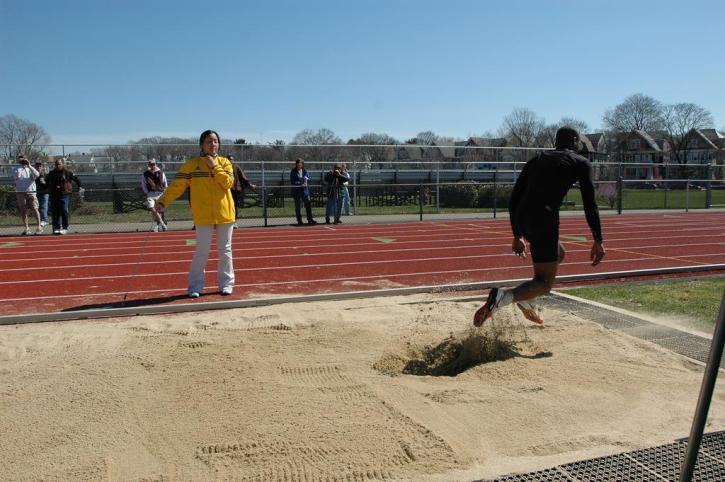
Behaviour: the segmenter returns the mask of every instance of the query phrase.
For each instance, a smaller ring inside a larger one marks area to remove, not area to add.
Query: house
[[[621,174],[626,179],[641,179],[646,180],[661,179],[663,175],[662,165],[670,162],[671,146],[661,133],[655,133],[654,137],[643,130],[634,130],[626,133],[619,133],[612,153],[615,157],[611,160],[627,164]]]

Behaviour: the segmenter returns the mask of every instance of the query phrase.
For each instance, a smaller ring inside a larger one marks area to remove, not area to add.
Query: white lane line
[[[380,250],[373,250],[373,252],[386,252],[391,250],[384,248],[404,244],[445,243],[472,241],[476,244],[459,246],[463,248],[468,247],[474,248],[509,247],[510,243],[493,244],[490,242],[508,238],[501,238],[474,240],[470,238],[457,238],[442,240],[428,240],[396,241],[395,243],[384,245],[372,240],[360,243],[341,243],[334,245],[339,248],[335,253],[347,253],[339,249],[357,246],[380,246]],[[138,256],[138,250],[134,251],[119,253],[117,248],[113,250],[115,254],[102,254],[94,255],[85,253],[89,251],[107,250],[112,248],[92,248],[80,252],[76,250],[55,250],[51,253],[44,254],[43,259],[47,260],[56,259],[70,259],[64,253],[68,252],[74,254],[73,258],[104,258],[113,257],[117,258],[125,256],[131,257]],[[667,239],[673,241],[677,239],[710,238],[725,239],[725,232],[719,233],[694,236],[690,235],[674,235],[668,232]],[[651,235],[642,237],[610,238],[605,238],[605,246],[609,247],[614,242],[648,241],[652,239]],[[0,260],[0,267],[4,264],[12,266],[24,261],[38,261],[38,256],[26,258],[17,258]],[[285,250],[296,249],[294,256],[305,256],[300,251],[312,248],[320,248],[319,244],[287,246]],[[193,250],[180,249],[172,251],[153,251],[153,255],[177,255],[193,253]],[[250,251],[258,252],[262,249],[279,249],[274,247],[263,248],[242,246],[233,248],[234,253]],[[677,246],[724,245],[725,242],[715,243],[677,244]],[[429,248],[408,248],[412,250],[440,249],[434,246]],[[628,246],[617,246],[616,249],[635,249]],[[676,245],[672,244],[653,246],[667,248]],[[149,247],[135,248],[149,251]],[[308,253],[305,255],[315,255],[318,253]],[[645,245],[637,248],[646,248],[649,246]],[[565,239],[561,240],[565,242],[572,242]],[[282,257],[287,255],[278,255]]]
[[[235,284],[235,288],[250,288],[270,286],[295,285],[313,283],[333,282],[337,283],[347,281],[371,280],[423,276],[484,272],[511,269],[510,267],[501,267],[499,268],[489,268],[462,270],[455,270],[376,275],[333,278],[316,278],[301,280],[281,281]],[[592,273],[600,277],[621,273],[633,277],[638,272],[648,273],[655,269],[678,270],[685,270],[695,268],[701,271],[709,266],[691,266],[681,266],[658,268],[649,268],[634,270]],[[86,298],[106,296],[123,296],[127,292],[106,292],[102,293],[92,293],[61,295],[53,295],[53,299]],[[186,292],[186,286],[151,290],[130,291],[129,294],[145,294],[179,292]],[[22,298],[1,298],[5,301],[38,301],[38,297],[24,297]],[[725,264],[714,264],[713,269],[725,269]],[[569,265],[578,264],[590,265],[589,261],[579,263],[569,263]],[[612,262],[630,262],[634,260],[618,260]],[[482,280],[478,282],[495,282],[495,280]],[[572,273],[560,276],[578,276]]]
[[[312,270],[324,268],[326,270],[337,267],[382,264],[383,265],[389,264],[397,267],[404,263],[413,263],[439,261],[454,261],[470,259],[477,259],[503,255],[498,254],[494,255],[484,255],[448,258],[444,257],[430,258],[421,258],[406,260],[386,260],[336,263],[326,264],[322,266],[318,264],[269,267],[237,268],[234,272],[283,271],[288,271],[294,269],[303,269]],[[0,281],[0,285],[33,284],[117,279],[125,279],[130,277],[157,278],[167,276],[187,276],[187,271],[160,273],[143,273],[131,275],[113,275],[70,278],[66,277],[15,281]],[[522,259],[522,264],[515,266],[493,267],[470,269],[461,269],[449,272],[464,273],[491,270],[530,268]],[[652,261],[661,261],[671,259],[662,257],[644,258],[638,257],[634,258],[607,260],[608,264],[614,263]],[[723,254],[714,255],[708,254],[678,256],[676,260],[682,261],[686,258],[692,258],[718,256],[723,256]],[[591,265],[590,261],[577,261],[575,262],[565,262],[560,266]],[[699,264],[692,264],[693,268],[703,265]],[[445,273],[450,271],[441,271]]]
[[[255,256],[234,256],[234,263],[250,260],[299,258],[313,256],[385,255],[387,253],[411,253],[425,251],[464,249],[496,249],[501,248],[505,250],[478,256],[484,257],[505,256],[511,254],[505,249],[511,246],[507,244],[487,245],[483,246],[477,245],[439,246],[415,248],[362,250],[339,250],[315,253],[294,252],[287,254],[282,254]],[[6,272],[20,271],[24,272],[36,270],[41,271],[56,269],[80,269],[104,267],[116,267],[134,265],[138,264],[135,260],[131,262],[67,265],[8,268],[2,270]],[[612,247],[607,245],[607,249],[614,251],[622,250],[672,248],[673,244],[659,245],[646,244],[641,246]],[[677,244],[677,248],[688,248],[710,246],[725,246],[725,241],[720,242]],[[193,254],[193,250],[176,252],[154,252],[154,256],[166,255]],[[182,263],[186,265],[190,262],[189,258],[162,260],[164,264]],[[567,253],[589,252],[589,248],[576,249],[568,248]],[[6,262],[13,265],[20,261],[37,261],[37,258],[26,258]],[[117,255],[115,258],[125,257],[136,258],[138,253]],[[565,240],[561,241],[576,245],[587,241]],[[408,261],[410,258],[396,258],[388,261],[393,262]],[[209,261],[218,261],[214,254],[209,256]],[[662,255],[647,253],[648,257],[662,257]],[[97,257],[106,258],[110,256],[84,256],[84,258]],[[445,258],[455,260],[459,256],[451,256]],[[45,258],[48,259],[67,259],[67,257]],[[251,247],[246,251],[252,251]],[[719,254],[725,255],[725,251]],[[235,249],[235,253],[239,250]]]

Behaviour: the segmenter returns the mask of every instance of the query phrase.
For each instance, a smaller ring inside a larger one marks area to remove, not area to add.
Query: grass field
[[[568,294],[615,306],[636,312],[695,320],[705,326],[712,327],[717,317],[725,288],[725,277],[685,280],[673,280],[643,283],[634,283],[576,288],[561,290]]]

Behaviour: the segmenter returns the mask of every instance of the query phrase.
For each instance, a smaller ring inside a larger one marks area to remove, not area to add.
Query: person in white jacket
[[[30,233],[30,229],[28,223],[28,211],[31,211],[35,217],[37,222],[36,232],[32,233],[37,235],[43,232],[36,194],[36,186],[35,181],[39,176],[39,172],[31,166],[26,156],[21,154],[18,158],[19,165],[14,168],[13,174],[16,190],[16,199],[20,215],[24,225],[24,230],[21,235],[26,235]]]
[[[157,212],[156,207],[156,202],[163,194],[168,186],[167,179],[164,172],[157,166],[156,160],[152,158],[148,162],[148,168],[144,173],[142,177],[142,188],[146,198],[147,209],[148,208],[155,223],[153,230],[155,232],[167,230],[167,226],[162,213]]]

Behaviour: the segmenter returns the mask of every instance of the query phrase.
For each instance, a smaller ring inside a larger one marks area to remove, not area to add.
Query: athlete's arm
[[[579,166],[579,174],[578,178],[587,221],[592,233],[594,240],[590,253],[590,259],[593,266],[599,265],[605,254],[605,250],[603,246],[603,240],[600,219],[595,197],[595,191],[593,181],[593,169],[590,162],[583,160]]]
[[[522,170],[515,183],[509,202],[509,207],[508,205],[510,222],[514,238],[518,239],[522,237],[515,224],[516,214],[528,181],[528,162]]]

